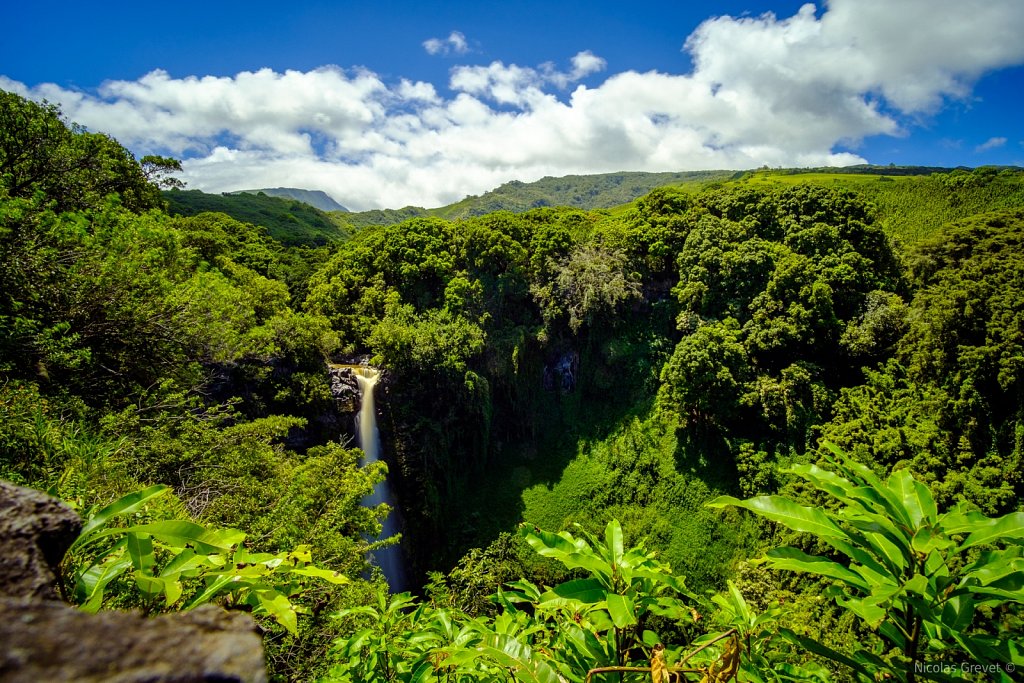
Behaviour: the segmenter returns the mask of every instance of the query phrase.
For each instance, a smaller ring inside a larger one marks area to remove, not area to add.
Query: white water
[[[381,446],[379,432],[376,421],[374,390],[380,375],[377,370],[363,366],[355,366],[351,368],[355,375],[361,396],[361,404],[357,419],[357,437],[364,456],[364,463],[371,463],[380,460]],[[379,566],[387,580],[392,593],[405,591],[405,578],[404,565],[400,547],[396,545],[388,548],[374,551],[371,555],[371,561]],[[373,507],[385,502],[392,510],[384,521],[380,539],[387,538],[399,534],[398,510],[387,479],[377,483],[372,493],[362,501],[363,505]]]

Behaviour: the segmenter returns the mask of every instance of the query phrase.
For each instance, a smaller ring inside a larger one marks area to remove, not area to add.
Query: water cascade
[[[357,435],[360,447],[364,454],[364,463],[376,462],[380,457],[381,448],[379,432],[376,421],[374,390],[380,375],[376,369],[364,366],[350,366],[355,377],[360,391],[361,403],[357,419]],[[397,593],[405,590],[405,572],[400,547],[396,545],[385,549],[377,550],[372,553],[372,561],[380,567],[389,584],[392,593]],[[393,510],[384,521],[380,538],[388,538],[400,532],[397,508],[388,480],[377,483],[372,493],[363,500],[363,505],[370,507],[385,503]]]

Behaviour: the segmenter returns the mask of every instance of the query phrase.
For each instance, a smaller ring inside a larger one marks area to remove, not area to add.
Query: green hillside
[[[169,190],[162,193],[168,204],[171,215],[193,216],[206,212],[220,212],[240,221],[264,227],[275,240],[287,246],[322,246],[346,239],[350,234],[346,225],[324,212],[298,200],[270,196],[266,194],[211,194],[196,190]]]
[[[1024,205],[1024,185],[1021,181],[1023,171],[1019,168],[984,167],[977,169],[938,169],[926,167],[894,167],[861,166],[842,169],[772,170],[751,171],[739,178],[726,183],[726,187],[744,187],[765,189],[809,185],[853,191],[863,196],[875,206],[880,222],[890,234],[908,242],[918,241],[943,225],[987,210],[1010,209]]]
[[[436,216],[451,220],[463,219],[500,211],[522,212],[540,207],[570,207],[584,209],[608,208],[628,203],[654,189],[666,185],[674,185],[698,188],[708,183],[727,180],[741,174],[731,171],[652,172],[628,172],[543,178],[533,182],[511,181],[479,196],[469,196],[458,202],[438,208],[407,207],[400,209],[369,210],[345,216],[344,220],[355,228],[377,225],[389,225],[420,216]]]
[[[655,173],[633,172],[547,177],[531,183],[511,181],[478,197],[471,196],[457,203],[430,211],[434,215],[450,219],[467,218],[504,210],[518,213],[534,208],[562,206],[585,209],[609,208],[632,201],[657,187],[668,185],[681,185],[700,186],[710,182],[726,180],[735,174],[731,171],[696,171]]]
[[[806,183],[861,193],[876,205],[885,226],[902,239],[913,241],[925,235],[933,227],[991,208],[1003,208],[1020,205],[1020,184],[1011,179],[1020,168],[985,168],[976,173],[964,168],[859,165],[839,168],[797,169],[766,169],[746,171],[708,171],[669,173],[620,173],[550,177],[529,183],[512,181],[479,196],[470,196],[451,205],[429,209],[419,207],[373,210],[348,214],[336,218],[355,229],[376,225],[392,225],[415,217],[435,216],[451,220],[463,219],[499,211],[519,213],[539,207],[569,207],[592,210],[622,207],[657,187],[670,186],[695,191],[716,184],[732,187],[783,187]],[[963,190],[953,199],[950,190]]]

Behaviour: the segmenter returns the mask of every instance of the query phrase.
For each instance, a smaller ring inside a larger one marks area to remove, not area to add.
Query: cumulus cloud
[[[982,152],[999,148],[1004,146],[1008,141],[1006,137],[992,137],[983,143],[975,147],[975,152]]]
[[[464,54],[469,51],[469,46],[467,41],[465,35],[458,31],[452,31],[447,38],[442,39],[438,38],[431,38],[423,42],[423,46],[427,53],[432,55]]]
[[[306,72],[261,70],[228,77],[174,77],[157,70],[137,80],[105,82],[96,92],[69,90],[45,84],[33,87],[0,78],[0,87],[60,103],[69,119],[114,135],[138,153],[169,153],[181,156],[189,186],[210,191],[281,185],[325,190],[353,209],[415,205],[438,206],[515,178],[528,181],[547,175],[617,171],[843,165],[865,161],[858,155],[838,150],[874,135],[898,135],[952,99],[968,97],[975,79],[994,69],[1024,63],[1024,12],[1017,0],[833,0],[821,10],[806,4],[795,16],[715,17],[701,24],[684,42],[695,67],[687,74],[621,71],[597,83],[587,79],[607,67],[603,59],[588,50],[577,54],[566,65],[466,64],[453,67],[447,87],[419,81],[388,83],[372,72],[330,66]],[[447,39],[424,43],[425,49],[453,53],[466,47],[465,37],[454,31]],[[980,146],[991,150],[998,137]]]

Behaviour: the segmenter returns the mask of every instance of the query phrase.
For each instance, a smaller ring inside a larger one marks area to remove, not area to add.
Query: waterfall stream
[[[380,459],[381,445],[376,419],[374,390],[380,375],[376,369],[364,366],[350,366],[354,374],[360,391],[361,403],[357,419],[357,438],[364,455],[364,463],[376,462]],[[371,561],[379,567],[388,581],[391,593],[403,592],[406,588],[404,564],[400,547],[396,545],[388,548],[374,551],[371,555]],[[388,538],[400,532],[400,526],[397,507],[388,481],[385,479],[377,484],[372,493],[363,500],[363,505],[370,507],[385,503],[391,508],[391,512],[384,521],[382,531],[379,538]]]

